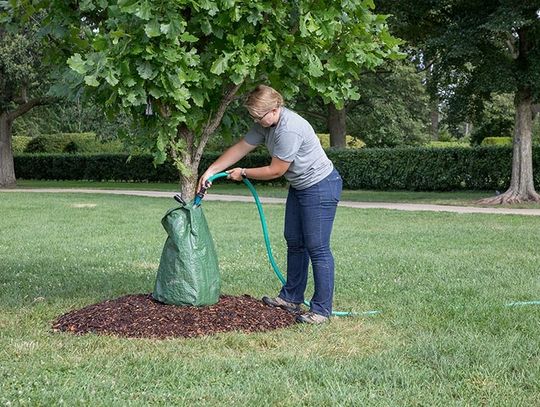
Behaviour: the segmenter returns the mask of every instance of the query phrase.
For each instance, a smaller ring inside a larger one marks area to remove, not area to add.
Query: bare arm
[[[230,178],[237,181],[242,181],[242,170],[246,177],[258,180],[269,180],[273,179],[278,178],[284,174],[288,169],[291,163],[280,159],[276,157],[272,157],[271,163],[267,166],[253,168],[249,168],[243,169],[238,167],[228,171]]]
[[[242,139],[228,149],[213,163],[210,166],[201,177],[199,181],[198,190],[200,190],[210,177],[215,174],[221,172],[230,167],[257,147],[248,143],[243,139]]]

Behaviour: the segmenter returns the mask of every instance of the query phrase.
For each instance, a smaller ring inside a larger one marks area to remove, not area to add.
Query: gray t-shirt
[[[279,121],[275,126],[266,128],[256,122],[243,139],[251,145],[259,145],[264,143],[272,156],[291,163],[291,164],[284,176],[290,183],[293,188],[300,190],[305,189],[317,183],[328,176],[333,171],[333,165],[326,155],[312,127],[309,122],[296,113],[282,106]]]

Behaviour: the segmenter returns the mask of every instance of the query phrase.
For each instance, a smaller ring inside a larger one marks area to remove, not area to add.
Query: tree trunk
[[[431,138],[432,140],[437,141],[439,138],[439,120],[438,101],[432,102],[430,114],[431,124],[430,128]]]
[[[333,103],[327,105],[328,110],[327,121],[327,126],[329,131],[330,137],[330,147],[345,148],[346,146],[346,109],[337,109]]]
[[[473,124],[468,122],[465,122],[464,135],[465,137],[469,137],[470,136],[472,132]]]
[[[495,204],[509,204],[530,201],[540,202],[540,195],[536,193],[533,180],[532,151],[532,120],[533,116],[532,107],[532,93],[530,88],[523,88],[517,92],[515,98],[516,114],[513,147],[512,175],[509,189],[504,193],[498,196],[481,200],[480,203]]]
[[[197,175],[197,169],[194,169],[193,175],[189,176],[181,175],[181,179],[180,184],[181,195],[186,202],[192,199],[195,195],[197,191],[196,190],[198,178]]]
[[[170,152],[179,172],[180,182],[180,187],[182,198],[187,202],[194,198],[196,193],[198,177],[198,170],[205,146],[220,124],[224,114],[229,105],[235,98],[238,91],[243,83],[243,81],[237,84],[232,84],[225,88],[220,104],[216,112],[211,115],[206,125],[203,129],[198,140],[195,134],[184,125],[180,125],[177,129],[177,138],[185,141],[185,147],[180,151],[176,150],[176,140],[172,140]],[[177,160],[180,153],[181,159]]]
[[[0,114],[0,188],[12,188],[16,186],[16,181],[12,148],[12,120],[6,112]]]

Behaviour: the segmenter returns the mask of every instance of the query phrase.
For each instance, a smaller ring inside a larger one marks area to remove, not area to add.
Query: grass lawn
[[[339,208],[333,238],[336,267],[335,309],[340,310],[381,310],[380,315],[364,318],[334,318],[327,326],[296,326],[283,330],[256,334],[230,333],[195,339],[146,340],[50,332],[51,321],[65,312],[126,294],[151,292],[165,235],[160,224],[161,215],[175,203],[165,199],[125,196],[50,194],[0,193],[0,405],[80,405],[125,406],[170,405],[389,406],[429,406],[452,405],[531,406],[540,404],[540,306],[505,307],[506,302],[540,299],[540,233],[540,218],[523,216],[411,212]],[[254,203],[204,202],[204,207],[218,250],[224,294],[259,296],[278,293],[279,285],[268,264]],[[284,206],[265,205],[275,258],[282,267],[286,256],[282,236]]]
[[[468,191],[434,192],[398,191],[350,190],[344,190],[342,194],[342,200],[361,202],[395,202],[467,206],[478,206],[476,200],[496,195],[494,191]],[[23,188],[83,188],[116,189],[151,190],[162,191],[178,191],[178,185],[165,183],[106,182],[78,181],[56,181],[18,180],[18,187]],[[249,190],[241,183],[235,183],[218,180],[213,185],[210,192],[216,194],[250,195]],[[287,194],[287,187],[281,186],[255,185],[260,196],[285,198]],[[540,209],[540,204],[527,203],[505,207]]]

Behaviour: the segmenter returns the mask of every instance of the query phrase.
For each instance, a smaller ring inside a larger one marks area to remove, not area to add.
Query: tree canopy
[[[246,90],[260,82],[268,82],[288,96],[309,90],[338,105],[360,96],[353,79],[366,69],[371,69],[398,55],[398,41],[388,33],[385,16],[375,14],[373,1],[290,1],[258,0],[249,2],[230,0],[177,1],[169,0],[108,0],[73,2],[47,1],[51,11],[47,30],[63,41],[77,44],[79,48],[68,60],[69,65],[78,75],[78,81],[66,85],[67,90],[82,86],[93,93],[108,109],[129,111],[147,131],[146,142],[153,147],[157,163],[171,157],[182,175],[183,192],[193,196],[198,164],[205,146],[218,127],[229,104]]]
[[[35,14],[33,19],[27,21],[14,11],[13,5],[7,2],[0,2],[0,187],[12,187],[16,183],[11,143],[12,127],[15,120],[37,106],[49,103],[51,99],[46,94],[50,84],[49,79],[53,73],[53,69],[44,62],[43,57],[45,48],[41,42],[40,25],[44,17],[43,13]]]
[[[490,202],[518,202],[524,200],[540,200],[540,196],[534,190],[532,174],[532,161],[531,132],[533,112],[531,106],[540,96],[540,5],[533,1],[518,2],[503,0],[486,2],[478,1],[453,1],[447,0],[435,2],[428,0],[412,1],[381,0],[383,10],[392,10],[396,17],[393,25],[396,33],[420,49],[425,64],[430,66],[432,75],[430,86],[432,94],[444,99],[454,112],[461,110],[465,116],[477,114],[483,109],[484,103],[494,93],[513,93],[516,112],[514,131],[514,147],[512,181],[508,191]]]

